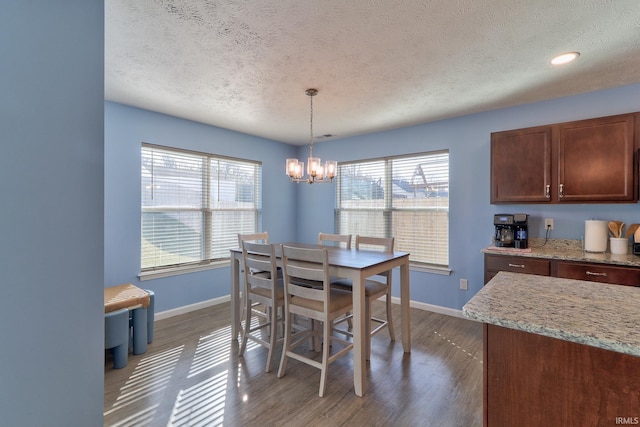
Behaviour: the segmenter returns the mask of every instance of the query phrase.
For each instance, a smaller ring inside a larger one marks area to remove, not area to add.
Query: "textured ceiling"
[[[309,99],[304,92],[310,86],[320,90],[314,101],[314,133],[318,142],[328,133],[340,138],[640,82],[640,0],[339,0],[105,0],[105,99],[296,145],[309,143]],[[581,51],[579,60],[556,68],[549,65],[550,57],[568,51]]]

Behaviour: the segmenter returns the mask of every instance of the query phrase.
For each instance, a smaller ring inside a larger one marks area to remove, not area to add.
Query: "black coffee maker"
[[[494,235],[495,247],[511,247],[519,249],[526,249],[528,246],[528,214],[495,214],[494,219],[495,233]]]

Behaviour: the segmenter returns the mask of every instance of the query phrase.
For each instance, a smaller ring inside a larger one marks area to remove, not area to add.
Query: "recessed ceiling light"
[[[568,63],[575,60],[576,59],[580,56],[580,52],[569,52],[557,56],[553,58],[550,62],[552,65],[560,65]]]

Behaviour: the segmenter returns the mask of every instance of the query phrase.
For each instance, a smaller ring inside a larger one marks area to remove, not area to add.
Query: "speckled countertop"
[[[640,287],[625,286],[508,272],[500,272],[463,307],[463,313],[471,319],[482,322],[601,348],[640,357]]]
[[[609,252],[599,253],[592,253],[583,251],[580,240],[551,239],[544,245],[544,239],[535,238],[537,239],[530,239],[530,247],[525,250],[521,250],[510,248],[497,248],[494,246],[488,246],[481,251],[484,253],[550,259],[609,264],[636,267],[640,267],[640,256],[634,255],[630,246],[627,255],[614,255]]]

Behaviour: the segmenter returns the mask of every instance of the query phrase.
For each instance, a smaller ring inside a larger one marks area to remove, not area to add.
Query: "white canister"
[[[607,250],[608,236],[608,222],[603,220],[585,220],[584,250],[588,252],[604,252]]]

